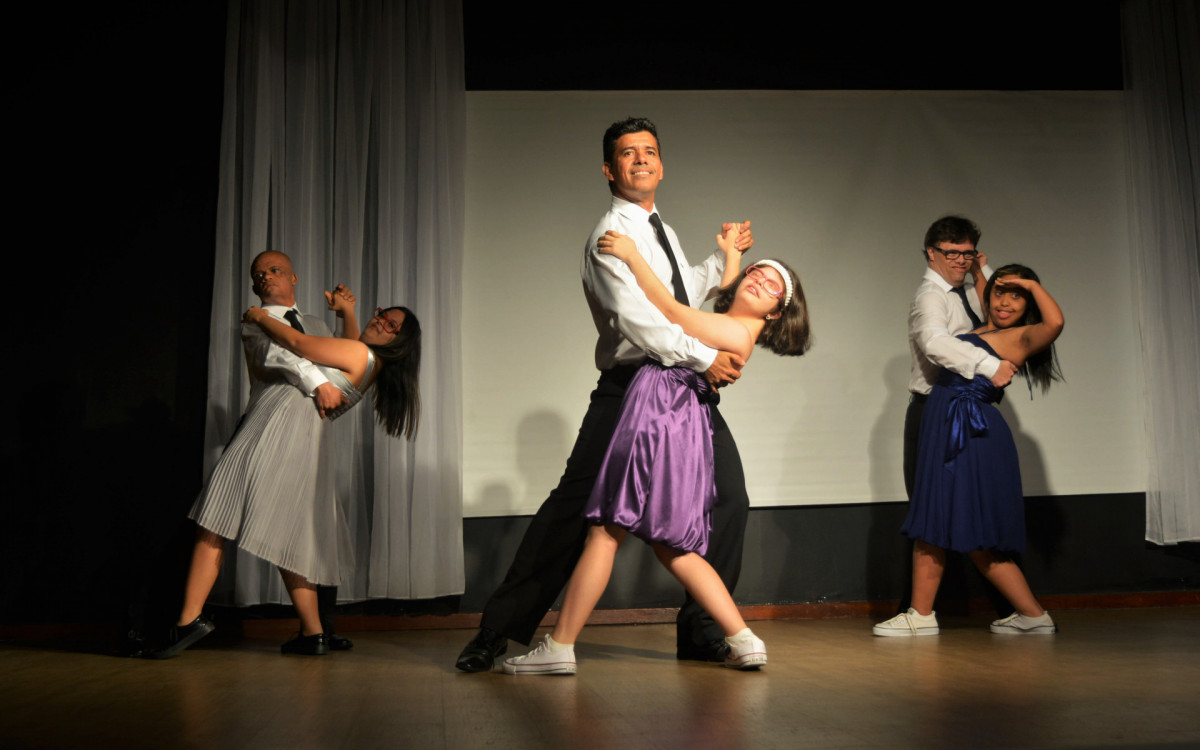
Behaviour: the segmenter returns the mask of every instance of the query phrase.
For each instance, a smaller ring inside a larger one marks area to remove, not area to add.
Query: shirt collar
[[[949,282],[932,268],[927,268],[924,275],[924,279],[932,283],[944,292],[950,292],[955,288]],[[968,286],[967,281],[964,280],[963,289]]]
[[[274,316],[283,319],[288,311],[297,309],[296,308],[282,305],[263,305],[262,308]],[[298,310],[296,310],[297,314],[300,314]]]
[[[613,195],[612,200],[611,209],[630,219],[636,220],[647,221],[649,216],[657,211],[656,205],[652,210],[648,212],[640,206]]]

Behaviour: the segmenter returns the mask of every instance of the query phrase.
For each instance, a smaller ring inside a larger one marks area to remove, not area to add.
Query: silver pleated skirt
[[[312,401],[291,384],[267,384],[254,392],[238,430],[218,462],[208,482],[188,515],[202,527],[226,539],[236,539],[238,547],[283,569],[299,574],[313,584],[338,585],[341,564],[352,570],[352,550],[347,526],[336,501],[331,431],[328,422],[320,419]]]

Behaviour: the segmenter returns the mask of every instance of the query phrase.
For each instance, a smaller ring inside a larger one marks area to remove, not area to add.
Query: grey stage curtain
[[[1149,475],[1147,485],[1147,540],[1160,544],[1200,540],[1200,209],[1200,4],[1190,1],[1137,0],[1122,4],[1126,75],[1126,132],[1130,181],[1130,217],[1135,307],[1141,334]]]
[[[465,95],[460,4],[441,0],[373,1],[229,0],[216,257],[210,351],[206,470],[215,462],[246,401],[248,386],[238,332],[241,313],[253,302],[247,270],[254,255],[269,248],[289,253],[299,276],[298,304],[311,314],[323,314],[323,290],[344,282],[357,293],[363,319],[378,305],[403,304],[414,310],[423,327],[421,426],[413,443],[388,437],[376,426],[368,400],[333,424],[339,464],[338,494],[356,544],[356,568],[343,571],[339,598],[424,598],[461,593],[464,587],[461,529],[461,405],[460,302],[464,208]],[[229,555],[213,600],[239,603],[290,602],[276,572],[263,562],[241,552]]]

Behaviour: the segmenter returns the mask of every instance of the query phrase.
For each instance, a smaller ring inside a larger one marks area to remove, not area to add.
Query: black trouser
[[[903,467],[906,492],[911,501],[915,476],[922,416],[927,396],[923,394],[912,394],[906,411],[904,429]],[[984,577],[985,593],[991,602],[998,616],[1002,618],[1012,614],[1014,610],[1010,602]],[[898,609],[902,614],[911,606],[913,562],[911,551],[914,542],[909,542],[910,553],[906,559],[906,575],[903,592]],[[1020,555],[1012,552],[1011,559],[1020,567]],[[957,554],[947,550],[948,557]]]
[[[484,607],[481,626],[528,645],[541,620],[568,581],[581,554],[589,525],[582,515],[618,420],[622,398],[637,366],[622,366],[602,372],[561,480],[533,517],[505,578]],[[740,456],[727,426],[716,406],[712,406],[715,477],[718,500],[713,510],[707,558],[732,594],[740,573],[748,502]],[[677,621],[678,641],[699,645],[723,637],[723,631],[689,595],[681,608]]]

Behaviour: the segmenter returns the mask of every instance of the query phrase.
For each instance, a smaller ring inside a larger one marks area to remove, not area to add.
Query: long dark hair
[[[801,356],[811,347],[811,330],[805,295],[798,275],[783,261],[774,258],[774,262],[783,266],[791,277],[793,288],[793,296],[779,318],[767,320],[756,342],[777,354],[787,356]],[[726,313],[731,306],[738,287],[745,278],[749,265],[732,283],[720,289],[714,301],[714,311],[718,313]]]
[[[381,364],[381,369],[374,383],[374,406],[377,419],[390,436],[412,439],[417,429],[420,415],[419,373],[421,354],[421,327],[414,313],[405,306],[393,306],[384,311],[397,310],[404,312],[404,320],[399,331],[391,342],[383,345],[369,345]]]
[[[1064,380],[1053,342],[1049,347],[1028,357],[1018,372],[1027,378],[1031,384],[1036,384],[1044,394],[1048,390],[1051,383]],[[1005,276],[1015,276],[1041,283],[1038,275],[1029,267],[1019,264],[1008,264],[996,270],[988,280],[984,290],[985,312],[990,318],[990,306],[991,298],[996,281]],[[1025,314],[1013,325],[1034,325],[1043,322],[1044,318],[1036,302],[1031,295],[1025,295],[1026,301]]]

